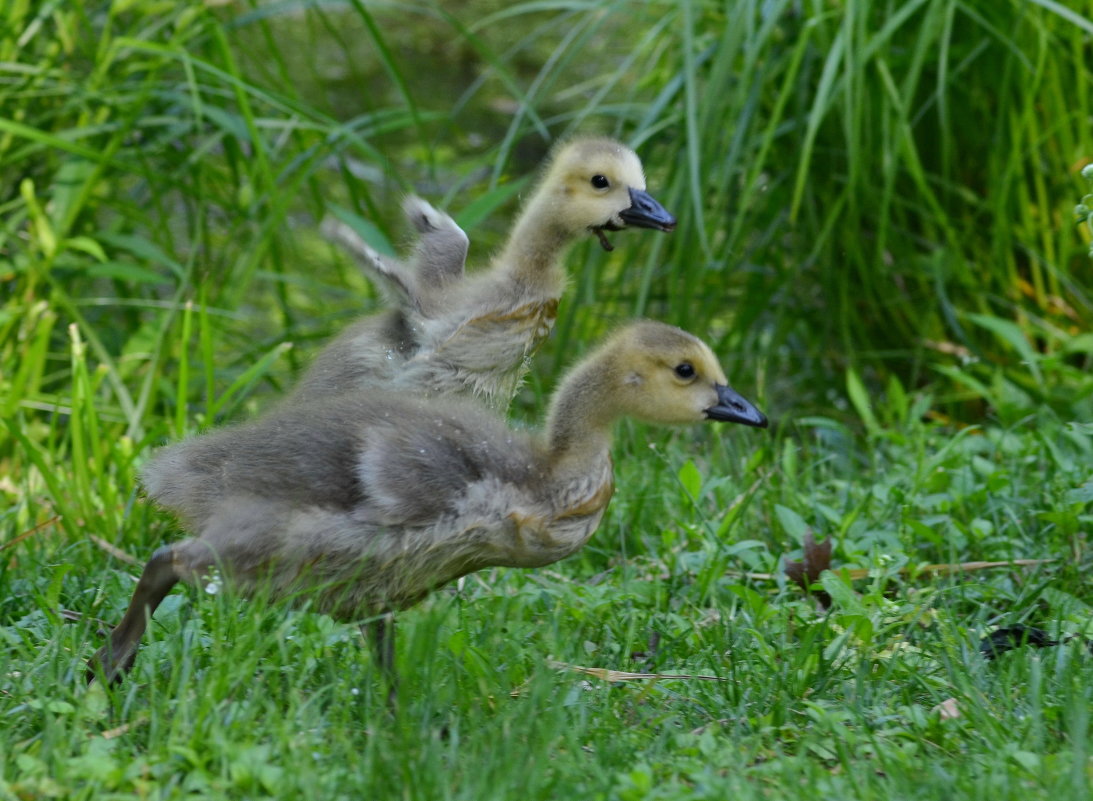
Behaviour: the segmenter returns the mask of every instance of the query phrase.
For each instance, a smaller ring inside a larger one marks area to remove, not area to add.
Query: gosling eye
[[[681,379],[686,380],[690,380],[694,378],[696,373],[694,366],[690,363],[684,362],[676,366],[674,369],[675,374]]]
[[[600,174],[592,175],[591,182],[592,186],[597,189],[607,189],[610,185],[609,179],[604,175]]]

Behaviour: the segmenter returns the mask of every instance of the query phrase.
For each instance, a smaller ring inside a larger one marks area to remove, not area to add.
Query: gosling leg
[[[394,664],[395,654],[395,619],[393,613],[388,612],[360,626],[363,635],[370,643],[374,657],[379,665],[383,677],[388,689],[386,700],[389,707],[393,710],[397,704],[398,679]]]
[[[181,578],[174,564],[174,546],[165,546],[158,549],[147,563],[139,580],[130,604],[120,623],[112,632],[108,641],[89,661],[86,679],[90,683],[101,676],[107,683],[116,683],[132,668],[140,640],[153,613],[173,587]]]

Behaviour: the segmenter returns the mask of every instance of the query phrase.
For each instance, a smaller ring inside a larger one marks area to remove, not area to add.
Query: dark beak
[[[676,220],[661,204],[645,191],[636,189],[630,187],[629,192],[632,206],[622,211],[619,215],[626,224],[630,226],[653,229],[667,232],[673,230],[676,225]]]
[[[715,385],[718,395],[718,404],[705,410],[708,419],[712,420],[732,422],[765,429],[768,425],[767,417],[752,404],[727,385]]]

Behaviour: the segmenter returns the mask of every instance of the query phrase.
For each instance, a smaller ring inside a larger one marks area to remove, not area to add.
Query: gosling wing
[[[202,525],[224,498],[244,496],[299,505],[307,504],[343,510],[352,508],[358,501],[359,485],[353,473],[354,451],[352,438],[362,410],[342,401],[301,407],[284,406],[258,420],[199,435],[159,450],[142,470],[142,482],[149,496],[187,521]]]
[[[425,402],[399,404],[400,424],[372,427],[362,434],[355,466],[361,501],[354,515],[371,523],[394,526],[431,525],[467,506],[468,498],[481,496],[486,486],[497,492],[498,504],[534,485],[540,473],[534,445],[527,435],[508,430],[502,421],[471,405],[444,399],[447,410],[435,411]]]

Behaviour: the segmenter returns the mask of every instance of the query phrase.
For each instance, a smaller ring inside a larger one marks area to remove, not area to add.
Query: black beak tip
[[[729,387],[718,384],[717,389],[719,402],[714,406],[706,410],[707,419],[719,421],[732,422],[758,428],[767,428],[769,424],[768,418],[751,403]]]
[[[663,232],[672,232],[676,227],[677,223],[676,218],[665,211],[663,217],[658,218],[655,222],[647,225],[646,227]]]
[[[672,215],[654,198],[648,193],[643,190],[630,188],[629,193],[631,201],[631,206],[620,213],[620,217],[627,225],[657,230],[664,232],[671,232],[676,226],[676,218]]]
[[[736,423],[752,427],[765,429],[769,427],[769,420],[764,414],[753,408],[743,412],[735,409],[718,407],[706,410],[706,415],[708,420]]]

